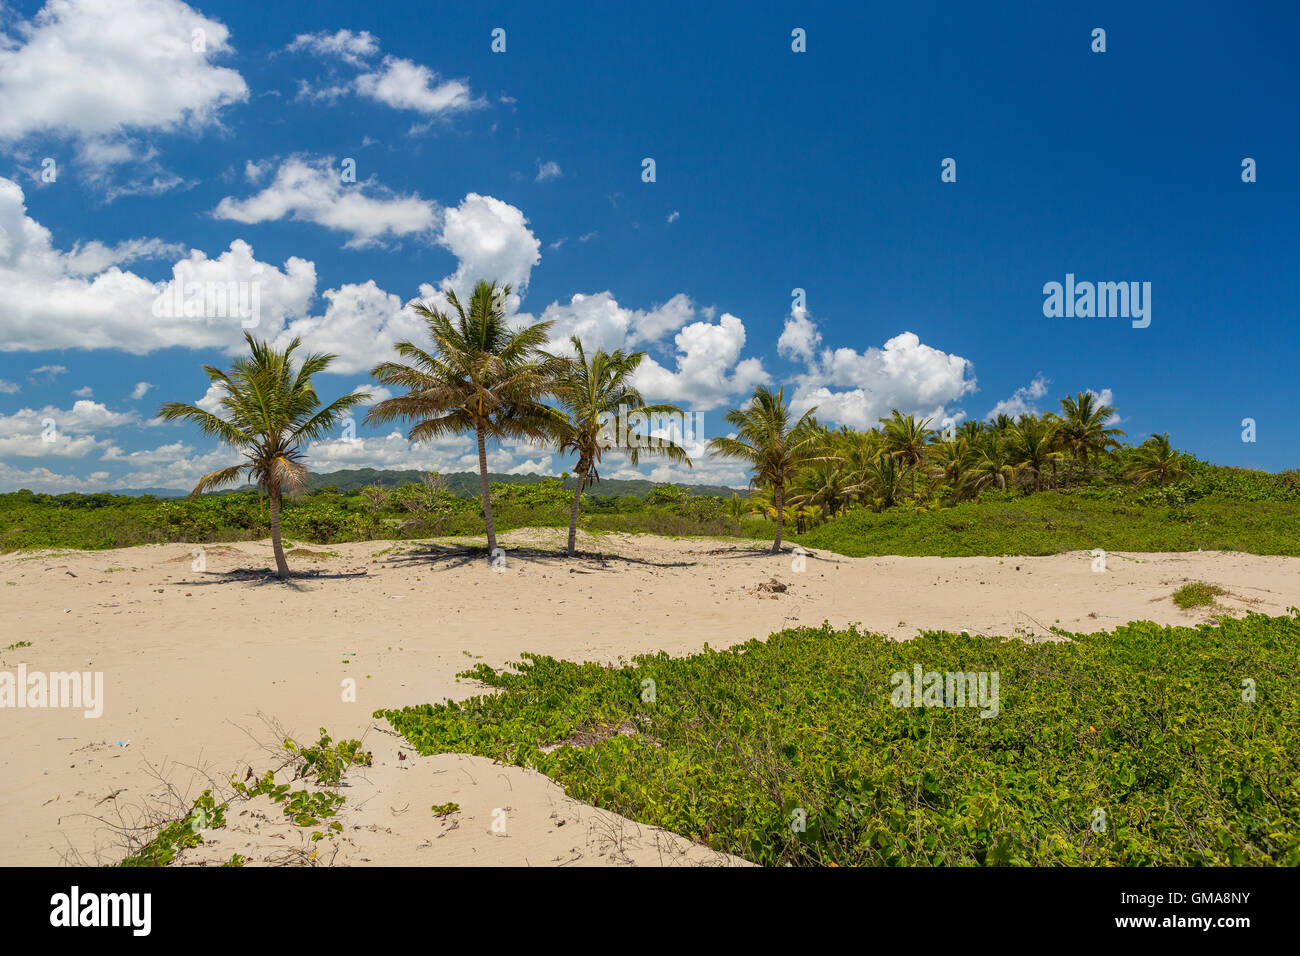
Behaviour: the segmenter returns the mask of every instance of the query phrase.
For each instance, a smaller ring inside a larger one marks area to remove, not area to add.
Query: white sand
[[[355,864],[693,864],[734,862],[684,840],[577,803],[541,775],[459,754],[420,758],[370,715],[377,709],[472,696],[479,688],[454,676],[480,660],[499,667],[529,650],[575,660],[615,661],[643,652],[691,653],[706,644],[722,648],[790,626],[855,623],[903,639],[927,628],[1042,637],[1053,624],[1075,632],[1105,629],[1134,620],[1188,624],[1210,619],[1210,611],[1179,611],[1169,597],[1185,581],[1204,580],[1226,587],[1223,608],[1279,614],[1300,602],[1300,559],[1218,553],[1109,555],[1107,574],[1093,573],[1088,553],[1032,558],[844,558],[819,552],[796,574],[789,554],[773,556],[736,543],[621,536],[582,539],[609,557],[572,560],[516,550],[541,541],[556,547],[561,535],[541,531],[506,534],[507,567],[494,574],[483,559],[431,558],[410,544],[366,543],[309,547],[338,557],[290,557],[291,567],[322,572],[286,585],[230,571],[271,567],[268,542],[207,547],[205,572],[191,570],[191,545],[159,545],[104,552],[13,554],[0,557],[0,647],[27,640],[32,646],[0,652],[0,671],[102,671],[105,703],[98,720],[67,709],[0,709],[0,864],[52,864],[68,858],[113,862],[122,855],[115,833],[92,817],[129,818],[166,795],[151,767],[192,798],[195,766],[216,778],[270,767],[260,713],[274,717],[295,740],[314,741],[322,725],[336,738],[364,736],[376,766],[349,776],[342,838],[295,853],[302,833],[278,823],[274,807],[239,806],[226,831],[211,831],[210,844],[185,854],[184,862],[218,862],[239,851],[254,861],[301,860]],[[773,576],[790,587],[776,598],[754,589]],[[439,821],[430,806],[458,802],[463,810]],[[356,679],[358,702],[342,701],[342,681]],[[506,833],[492,831],[493,810],[505,810]]]

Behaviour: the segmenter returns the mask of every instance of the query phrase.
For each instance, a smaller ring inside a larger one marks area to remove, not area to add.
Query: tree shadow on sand
[[[231,583],[242,582],[258,587],[270,585],[281,585],[297,591],[305,590],[299,583],[320,580],[354,579],[367,577],[369,572],[365,570],[353,571],[328,571],[320,569],[291,570],[289,578],[278,578],[273,571],[263,567],[246,567],[222,571],[199,572],[205,576],[196,580],[176,582],[178,586],[195,587],[218,586]]]
[[[501,549],[507,568],[511,562],[545,566],[568,566],[576,573],[594,573],[589,566],[594,563],[603,569],[624,565],[632,565],[660,568],[694,567],[698,562],[689,560],[659,561],[627,555],[580,550],[571,558],[562,548],[552,549],[534,546]],[[387,558],[391,566],[414,565],[436,565],[455,568],[490,560],[486,546],[470,545],[451,545],[428,543]]]

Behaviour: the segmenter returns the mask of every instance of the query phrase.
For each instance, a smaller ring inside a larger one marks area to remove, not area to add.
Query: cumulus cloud
[[[444,291],[451,289],[464,299],[479,279],[496,279],[499,284],[509,284],[515,289],[509,306],[512,311],[516,310],[529,282],[532,268],[540,262],[540,242],[532,232],[524,215],[518,208],[493,197],[470,192],[458,206],[445,211],[439,242],[459,260],[456,272],[440,281],[439,288]],[[426,297],[434,291],[426,285],[421,291]]]
[[[15,394],[21,390],[21,386],[16,383],[1,379],[0,380],[0,394]]]
[[[351,235],[348,247],[364,247],[388,238],[427,233],[436,225],[439,210],[436,203],[421,199],[418,195],[400,196],[382,188],[372,179],[355,183],[343,183],[340,166],[333,157],[308,158],[294,157],[282,163],[272,182],[259,192],[243,200],[227,197],[220,200],[214,212],[215,217],[251,224],[288,218],[310,222]]]
[[[170,346],[231,348],[243,344],[240,318],[188,318],[183,315],[153,314],[162,286],[115,265],[91,275],[84,271],[92,265],[85,248],[70,254],[54,248],[49,230],[27,216],[21,187],[0,177],[0,286],[6,293],[5,308],[0,311],[0,351],[37,351],[68,348],[112,348],[139,354]],[[288,315],[304,315],[314,295],[316,280],[314,264],[295,257],[285,262],[283,271],[255,259],[251,245],[235,239],[229,249],[212,260],[199,250],[173,264],[170,280],[186,288],[257,282],[260,300],[260,329],[275,332]],[[157,251],[156,241],[137,240]],[[119,246],[108,258],[123,254]]]
[[[387,56],[377,71],[364,73],[356,77],[355,88],[360,95],[397,109],[413,110],[427,115],[436,116],[465,110],[480,104],[471,96],[469,87],[463,80],[441,79],[437,73],[427,67],[402,58]]]
[[[535,180],[537,182],[543,182],[562,177],[562,172],[561,167],[555,161],[548,161],[544,163],[539,159],[537,162],[538,170]]]
[[[984,417],[984,421],[990,421],[1005,413],[1015,420],[1024,414],[1039,414],[1037,401],[1047,394],[1049,381],[1041,375],[1037,375],[1029,385],[1018,388],[1009,397],[998,402]]]
[[[0,458],[83,458],[107,443],[94,438],[94,431],[141,423],[137,413],[114,413],[102,404],[79,399],[70,410],[48,405],[40,409],[24,408],[10,415],[0,415]]]
[[[127,5],[113,0],[49,0],[33,19],[17,23],[17,37],[0,45],[0,140],[17,140],[34,133],[51,133],[83,140],[111,137],[127,129],[199,128],[215,123],[222,107],[248,99],[248,88],[237,71],[213,64],[212,60],[230,52],[229,31],[222,23],[202,15],[180,0],[135,0]],[[194,49],[199,38],[203,49]]]
[[[821,342],[821,335],[805,310],[794,310],[786,321],[777,345],[779,355],[783,358],[794,360],[811,361]]]
[[[354,32],[346,29],[341,29],[332,34],[324,31],[308,34],[299,34],[286,48],[291,51],[307,51],[320,56],[335,56],[352,65],[361,66],[364,60],[377,54],[379,50],[378,40],[367,31]]]
[[[131,399],[137,401],[143,398],[149,390],[158,387],[150,382],[137,382],[130,395]]]
[[[650,399],[687,403],[692,410],[710,409],[770,379],[758,358],[740,358],[747,338],[742,320],[725,312],[715,324],[711,317],[697,318],[707,310],[699,310],[688,296],[680,294],[648,310],[633,310],[620,305],[609,291],[592,295],[575,294],[568,303],[551,303],[539,318],[552,323],[550,348],[561,355],[571,353],[570,336],[578,335],[587,351],[649,349],[649,353],[636,374],[635,383]],[[675,332],[672,349],[659,345],[668,334]]]
[[[806,357],[805,370],[794,378],[795,388],[790,400],[791,408],[800,414],[815,406],[820,420],[861,429],[875,427],[881,417],[888,417],[893,409],[938,421],[949,414],[947,407],[977,387],[970,361],[922,343],[913,332],[902,332],[887,340],[882,348],[870,347],[861,352],[848,347],[825,348],[813,353],[821,337],[806,312],[789,317],[777,349],[787,357]]]
[[[378,362],[392,360],[394,343],[406,340],[422,342],[424,323],[405,307],[400,298],[379,288],[372,279],[363,284],[345,284],[338,289],[327,290],[323,296],[327,304],[322,316],[308,316],[293,320],[276,339],[276,347],[284,347],[293,336],[300,336],[311,350],[333,353],[339,356],[330,367],[331,372],[345,374],[365,373]]]

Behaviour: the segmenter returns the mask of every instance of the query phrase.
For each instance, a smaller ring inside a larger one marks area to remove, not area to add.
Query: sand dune
[[[265,579],[271,556],[267,541],[207,547],[204,571],[194,570],[191,545],[161,545],[102,552],[15,554],[0,557],[4,646],[28,640],[32,645],[0,651],[0,671],[96,671],[104,673],[104,713],[94,720],[73,709],[0,709],[0,863],[51,864],[67,858],[112,862],[122,855],[117,835],[97,818],[124,819],[167,798],[164,779],[191,797],[200,791],[194,767],[222,780],[232,771],[267,770],[265,713],[302,741],[324,726],[335,738],[364,735],[376,765],[350,777],[340,840],[297,856],[290,845],[302,837],[257,816],[253,803],[183,862],[218,862],[239,851],[254,861],[309,861],[354,864],[703,864],[735,862],[682,839],[585,806],[538,774],[461,755],[420,758],[370,716],[375,709],[472,696],[479,688],[454,676],[480,660],[498,667],[531,650],[577,660],[614,661],[644,652],[691,653],[706,644],[721,648],[797,624],[854,623],[903,639],[929,628],[1042,637],[1053,624],[1075,632],[1105,629],[1133,620],[1196,624],[1211,615],[1175,608],[1169,595],[1188,580],[1208,580],[1229,590],[1220,604],[1234,612],[1281,613],[1300,602],[1300,559],[1216,553],[1108,555],[1107,573],[1094,573],[1087,553],[1031,558],[846,558],[818,552],[796,573],[790,555],[770,555],[739,543],[622,536],[584,538],[583,547],[603,553],[570,561],[541,550],[561,543],[551,530],[506,534],[506,567],[499,572],[451,547],[379,542],[310,547],[289,561],[303,576],[286,585]],[[428,809],[444,802],[460,803],[462,811],[440,821]],[[491,830],[492,812],[506,809],[505,834]],[[355,679],[358,700],[345,703],[341,686]],[[788,587],[776,594],[758,588],[773,577]]]

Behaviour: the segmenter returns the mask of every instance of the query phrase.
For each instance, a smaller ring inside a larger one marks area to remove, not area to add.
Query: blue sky
[[[832,423],[866,426],[893,407],[938,418],[982,418],[996,409],[1055,409],[1061,395],[1090,388],[1112,399],[1131,438],[1167,430],[1177,445],[1211,461],[1276,470],[1296,466],[1297,185],[1288,164],[1300,151],[1296,5],[1098,4],[1086,12],[1033,3],[988,5],[598,4],[181,3],[176,0],[0,2],[0,491],[188,487],[233,456],[188,428],[152,420],[161,400],[210,401],[201,363],[225,365],[242,346],[240,317],[153,314],[160,282],[239,283],[258,290],[258,335],[339,353],[338,372],[319,379],[326,400],[367,383],[366,370],[420,328],[403,306],[487,276],[515,283],[517,320],[547,318],[591,344],[647,349],[643,391],[703,414],[708,435],[759,381],[776,385]],[[311,449],[312,467],[474,468],[468,440],[413,447],[391,427],[359,430]],[[1045,317],[1044,283],[1150,282],[1150,325],[1136,329],[1127,317]],[[542,448],[496,448],[493,469],[558,473],[570,464]],[[743,470],[698,456],[693,472],[642,462],[655,478],[743,484]],[[941,182],[941,161],[956,159],[956,182]],[[1242,419],[1256,420],[1257,441],[1242,442]],[[793,29],[806,30],[806,53],[791,50]],[[1242,182],[1244,158],[1255,160],[1257,182]],[[1094,28],[1105,29],[1106,52],[1092,52]],[[644,158],[655,159],[655,182],[642,181]],[[505,52],[491,50],[495,28],[505,30]]]

